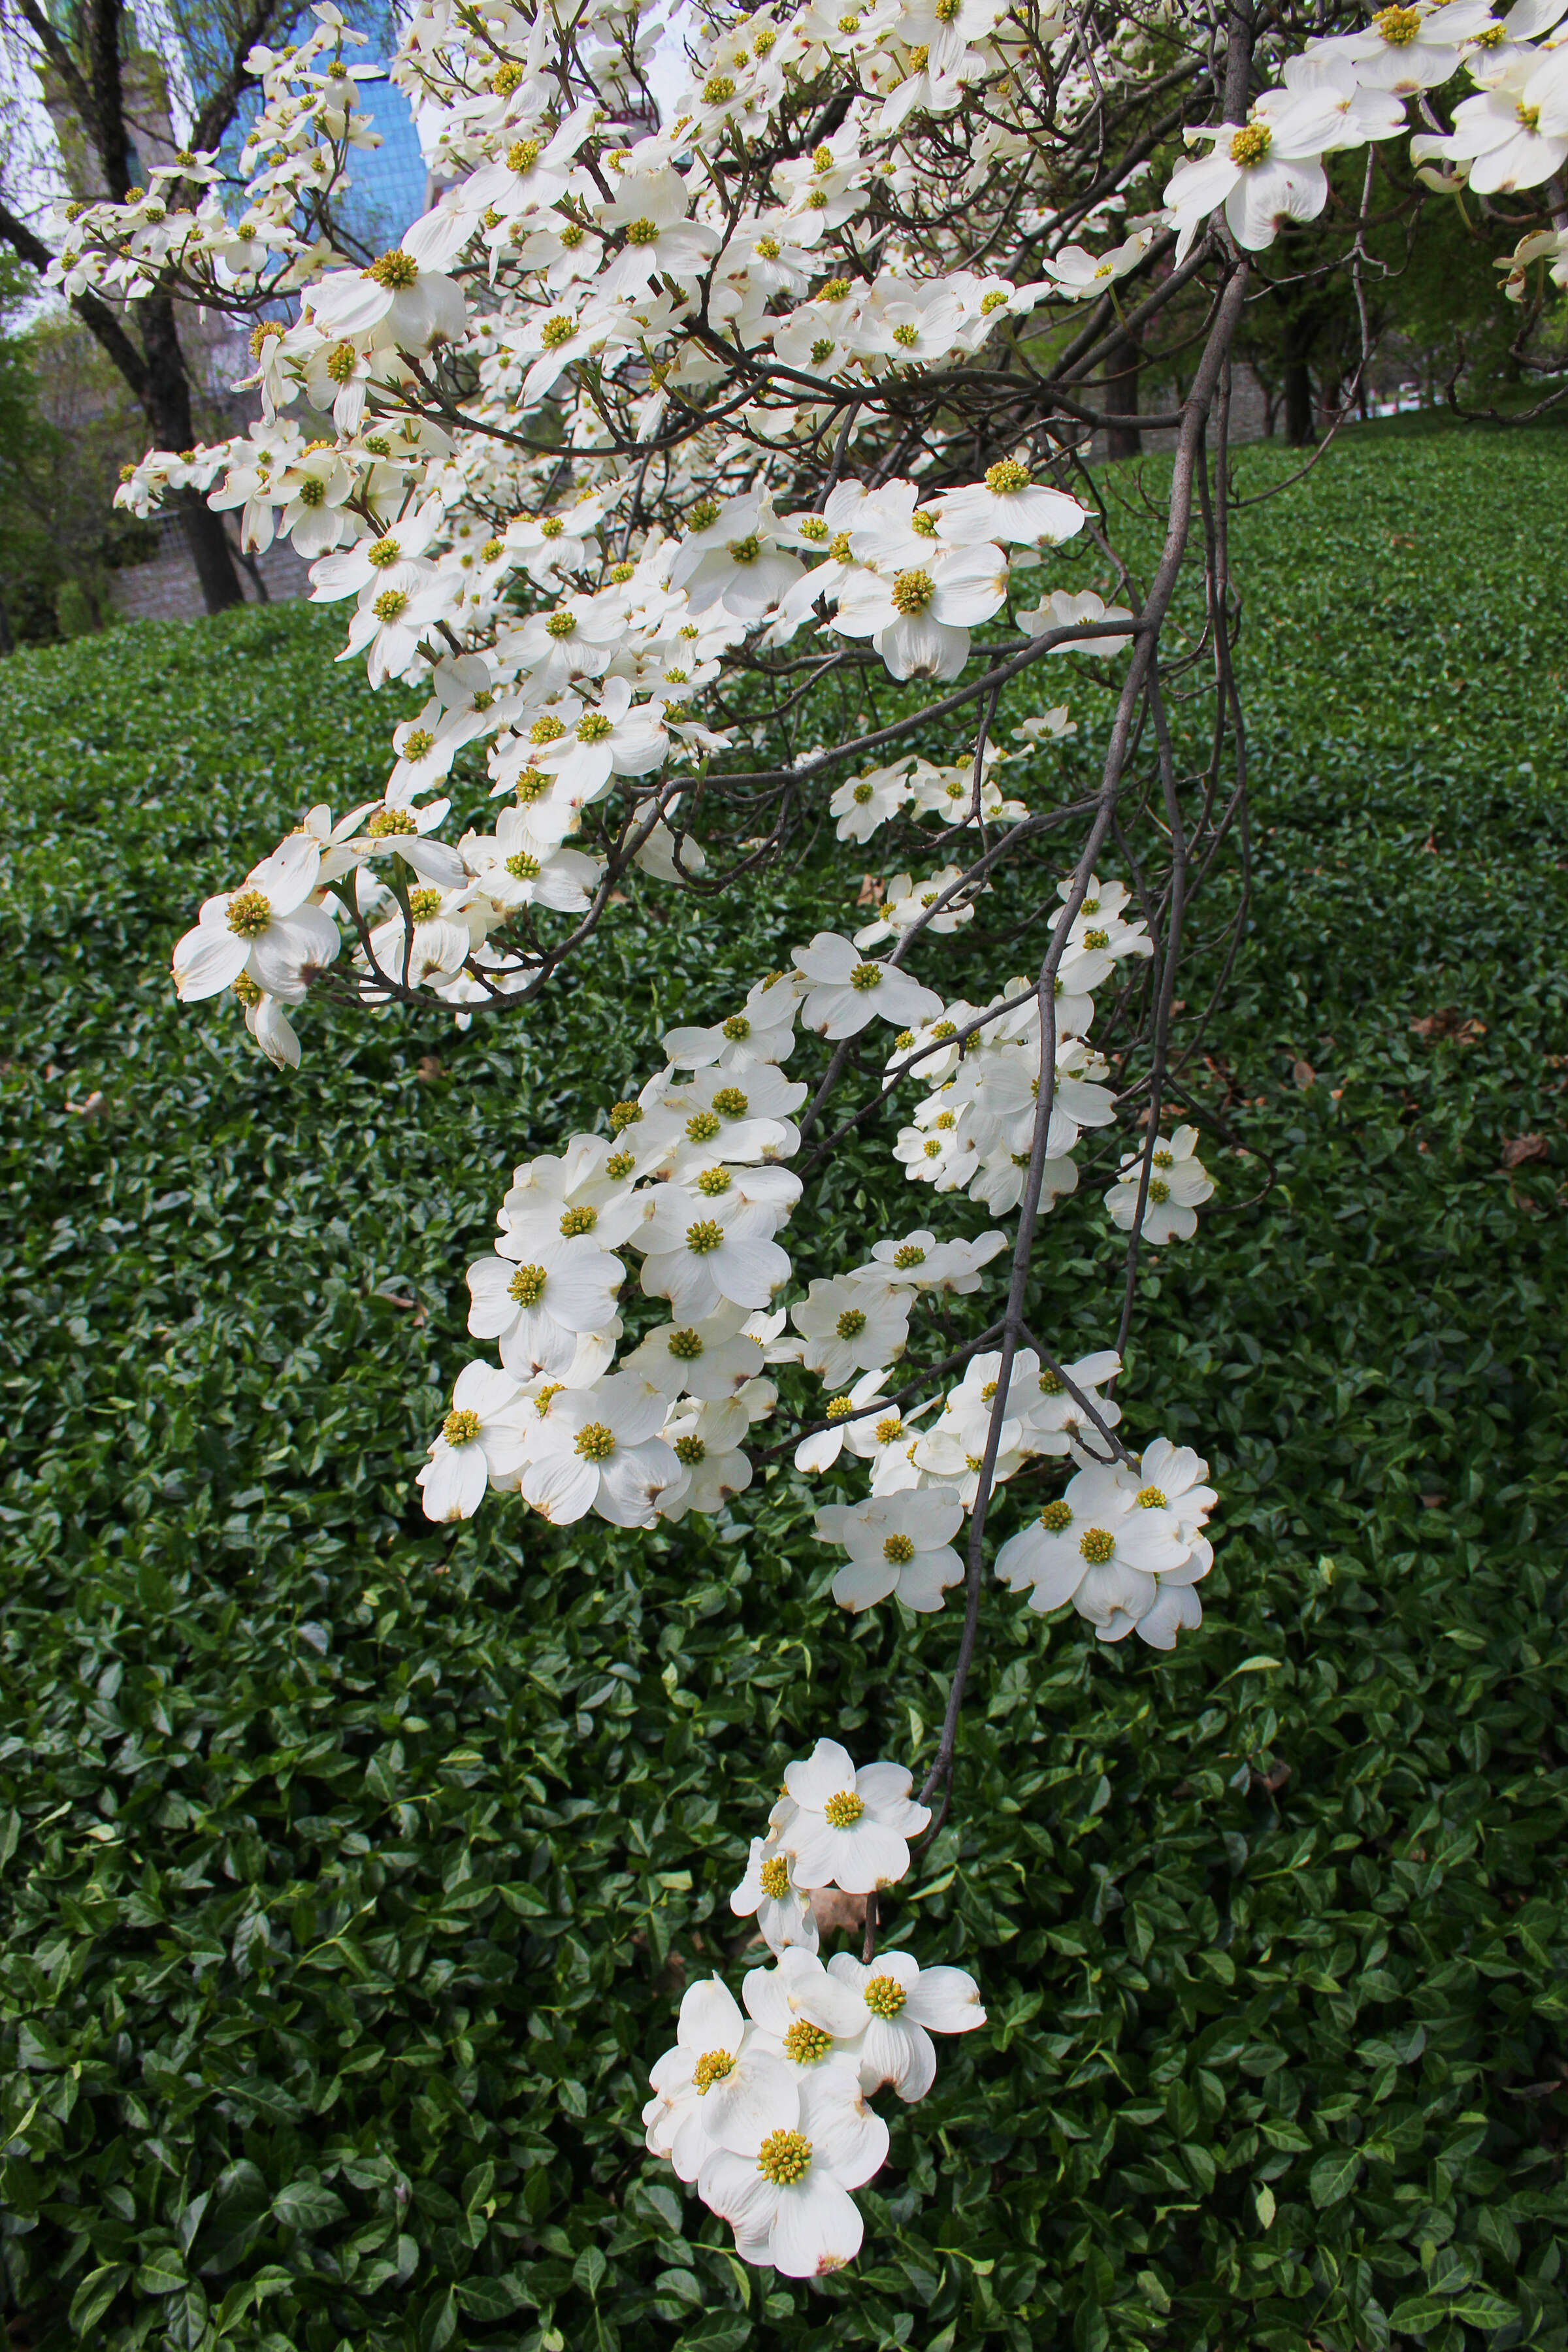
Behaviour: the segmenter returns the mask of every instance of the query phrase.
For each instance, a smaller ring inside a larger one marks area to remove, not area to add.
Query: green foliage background
[[[16,656],[0,670],[4,844],[4,1609],[0,1627],[0,2243],[16,2343],[314,2352],[778,2347],[1564,2347],[1565,2091],[1563,1295],[1565,450],[1554,437],[1366,439],[1242,529],[1258,887],[1211,1097],[1280,1181],[1250,1208],[1261,1161],[1212,1152],[1225,1188],[1197,1242],[1149,1272],[1126,1412],[1209,1453],[1225,1507],[1204,1628],[1166,1661],[992,1593],[950,1828],[893,1908],[892,1935],[979,1974],[991,2024],[943,2053],[932,2097],[898,2116],[857,2266],[811,2287],[742,2270],[720,2225],[642,2154],[637,2114],[684,1980],[735,1948],[725,1896],[789,1755],[828,1729],[863,1754],[929,1755],[956,1625],[836,1613],[804,1486],[781,1470],[721,1523],[635,1538],[590,1521],[557,1536],[503,1506],[454,1537],[426,1528],[411,1482],[464,1341],[462,1269],[489,1230],[500,1173],[641,1080],[671,1019],[712,1017],[814,918],[804,881],[758,903],[737,931],[703,908],[659,919],[634,906],[573,990],[518,1028],[308,1020],[306,1068],[284,1081],[248,1052],[231,1007],[174,1008],[165,959],[200,890],[229,882],[302,804],[374,793],[391,715],[331,660],[333,616],[269,610]],[[1065,1349],[1104,1343],[1114,1241],[1089,1186],[1044,1231],[1045,1309]],[[895,1178],[886,1130],[831,1160],[808,1213],[823,1263],[927,1212]],[[1083,761],[1104,707],[1073,688]],[[1504,1141],[1528,1133],[1547,1153],[1504,1171]],[[1284,469],[1253,452],[1243,487]],[[1447,1038],[1411,1028],[1451,1005]]]

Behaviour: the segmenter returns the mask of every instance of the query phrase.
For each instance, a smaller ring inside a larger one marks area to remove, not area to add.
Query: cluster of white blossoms
[[[811,1894],[831,1888],[866,1895],[895,1885],[910,1868],[910,1841],[929,1828],[931,1812],[910,1798],[911,1774],[889,1761],[858,1768],[840,1744],[820,1738],[808,1759],[790,1764],[764,1839],[752,1839],[746,1874],[731,1897],[733,1912],[754,1921],[773,1960],[745,1972],[739,2003],[718,1974],[690,1986],[681,2000],[677,2042],[651,2067],[652,2096],[643,2111],[647,2142],[733,2230],[740,2257],[798,2278],[836,2271],[859,2252],[864,2224],[850,2191],[870,2180],[888,2157],[889,2126],[867,2101],[886,2088],[908,2104],[923,2098],[936,2078],[934,2035],[971,2032],[986,2021],[973,1979],[955,1967],[925,1968],[901,1948],[863,1961],[840,1952],[823,1962]]]
[[[496,1489],[561,1526],[591,1513],[629,1529],[722,1512],[769,1465],[832,1483],[815,1516],[843,1609],[965,1612],[941,1764],[950,1773],[995,1500],[1009,1516],[994,1570],[1009,1590],[1161,1651],[1198,1624],[1214,1495],[1198,1455],[1160,1435],[1130,1448],[1117,1397],[1142,1247],[1191,1238],[1211,1185],[1190,1126],[1165,1134],[1165,1021],[1191,873],[1206,874],[1243,798],[1219,787],[1235,715],[1218,693],[1207,774],[1180,777],[1165,716],[1199,674],[1161,635],[1198,513],[1212,614],[1226,611],[1225,376],[1255,253],[1329,211],[1328,159],[1405,131],[1426,190],[1548,193],[1510,215],[1510,295],[1568,274],[1557,174],[1568,160],[1568,0],[1441,0],[1263,22],[1183,0],[1158,18],[1047,0],[730,0],[695,22],[682,90],[662,116],[648,84],[658,26],[622,0],[575,0],[568,24],[533,0],[415,0],[393,72],[416,110],[438,198],[388,251],[356,258],[333,244],[333,203],[374,132],[338,9],[321,0],[300,41],[251,53],[263,94],[232,204],[216,154],[183,153],[124,198],[62,208],[57,284],[116,303],[156,292],[251,319],[255,424],[214,446],[150,453],[119,491],[131,510],[199,493],[234,516],[247,551],[289,540],[346,621],[342,653],[396,700],[381,791],[339,817],[319,806],[236,887],[208,898],[173,955],[182,998],[234,992],[261,1053],[297,1064],[293,1014],[312,992],[370,1009],[437,1003],[463,1024],[557,984],[632,892],[736,892],[816,844],[886,851],[887,879],[861,878],[862,923],[817,930],[714,1025],[671,1030],[663,1067],[597,1131],[520,1164],[469,1282],[469,1330],[489,1351],[462,1370],[419,1483],[432,1521],[462,1520]],[[775,1963],[746,1979],[744,2011],[716,1983],[687,1995],[679,2049],[656,2068],[648,2137],[735,2227],[741,2253],[809,2275],[859,2244],[854,2198],[887,2145],[866,2095],[929,2082],[927,2034],[980,2021],[970,1980],[907,1959],[820,1964],[808,1892],[891,1885],[925,1816],[891,1765],[864,1772],[826,1742],[792,1777],[746,1884]],[[1146,580],[1113,549],[1089,441],[1129,352],[1188,352],[1162,553]],[[847,1260],[798,1276],[783,1240],[815,1167],[906,1087],[920,1089],[892,1154],[956,1224],[862,1233]],[[1079,1157],[1133,1140],[1103,1203],[1128,1240],[1105,1348],[1037,1330],[1059,1294],[1032,1258],[1037,1221],[1079,1188]],[[1113,704],[1099,786],[1085,791],[1067,703],[1018,719],[1013,682],[1037,662]],[[1354,267],[1364,225],[1347,202],[1320,232]],[[908,967],[927,942],[965,975],[938,993]],[[1158,188],[1149,159],[1185,118],[1189,157]],[[825,1108],[840,1083],[871,1093],[836,1137]],[[1173,302],[1163,345],[1136,341]]]

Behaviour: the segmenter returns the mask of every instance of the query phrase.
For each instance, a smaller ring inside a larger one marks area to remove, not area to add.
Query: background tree
[[[170,11],[174,37],[168,64],[138,44],[133,17],[121,0],[72,0],[56,20],[33,0],[4,0],[0,27],[16,88],[37,75],[53,126],[58,153],[52,158],[20,103],[10,106],[0,176],[0,237],[30,273],[43,274],[58,257],[37,224],[41,196],[62,173],[73,197],[124,201],[151,166],[186,153],[217,151],[237,129],[255,80],[245,61],[257,44],[283,41],[302,12],[299,0],[207,0],[196,9],[179,4]],[[204,385],[188,310],[183,332],[173,292],[161,289],[135,301],[118,302],[87,289],[72,297],[72,308],[135,400],[156,446],[183,451],[201,436]],[[180,493],[174,502],[209,612],[241,602],[242,589],[222,519],[194,494]],[[184,149],[174,129],[171,79],[187,86],[194,102]],[[191,203],[199,191],[181,181],[167,190],[170,205]]]

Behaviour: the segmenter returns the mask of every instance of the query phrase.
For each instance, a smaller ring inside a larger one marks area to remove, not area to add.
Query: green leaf
[[[194,2250],[197,2266],[204,2272],[219,2273],[235,2266],[247,2254],[268,2222],[271,2201],[266,2182],[257,2165],[242,2158],[220,2174],[196,2232]]]
[[[275,2218],[286,2226],[303,2231],[316,2231],[344,2217],[347,2208],[342,2200],[331,2190],[314,2182],[293,2182],[280,2190],[272,2200],[271,2210]]]
[[[679,2337],[680,2347],[701,2347],[701,2352],[737,2352],[752,2339],[752,2324],[742,2315],[729,2313],[712,2313],[689,2326],[682,2322]]]
[[[136,2274],[136,2285],[140,2293],[156,2294],[169,2294],[184,2283],[185,2267],[183,2256],[175,2247],[156,2248],[146,2256]]]
[[[1422,2333],[1458,2322],[1489,2329],[1499,2328],[1518,2317],[1517,2307],[1489,2290],[1470,2287],[1451,2297],[1436,2294],[1423,2294],[1399,2302],[1389,2315],[1391,2327],[1399,2332]]]
[[[575,2284],[595,2300],[607,2273],[607,2264],[605,2255],[597,2247],[591,2246],[579,2255],[574,2265],[573,2275]]]
[[[427,2302],[420,2316],[416,2337],[417,2352],[442,2352],[456,2334],[458,2324],[458,2305],[456,2290],[449,2286]]]
[[[1362,2159],[1359,2151],[1353,2148],[1338,2148],[1322,2157],[1312,2166],[1309,2178],[1309,2192],[1313,2205],[1321,2210],[1331,2207],[1348,2195],[1361,2168]]]
[[[494,2322],[508,2318],[529,2299],[520,2285],[508,2275],[491,2276],[472,2274],[457,2288],[458,2302],[466,2315],[478,2321]]]
[[[132,2265],[125,2263],[101,2265],[88,2275],[75,2291],[69,2308],[69,2325],[79,2338],[86,2336],[103,2315],[120,2290],[132,2276]]]

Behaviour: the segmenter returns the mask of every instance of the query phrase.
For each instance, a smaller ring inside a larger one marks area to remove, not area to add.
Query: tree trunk
[[[1305,359],[1292,357],[1286,360],[1283,372],[1285,436],[1288,446],[1297,448],[1310,446],[1316,441],[1310,377]]]
[[[1141,347],[1131,336],[1121,334],[1107,359],[1103,397],[1106,411],[1113,420],[1136,418],[1140,405],[1140,377],[1143,356]],[[1141,431],[1135,422],[1113,421],[1106,426],[1106,456],[1111,462],[1141,454],[1142,446]]]
[[[166,297],[153,297],[143,303],[140,318],[146,364],[146,386],[142,403],[157,445],[178,453],[191,446],[195,439],[189,379],[179,341],[173,302]],[[212,614],[245,602],[224,529],[222,516],[209,508],[198,492],[185,491],[175,501],[207,613]]]

